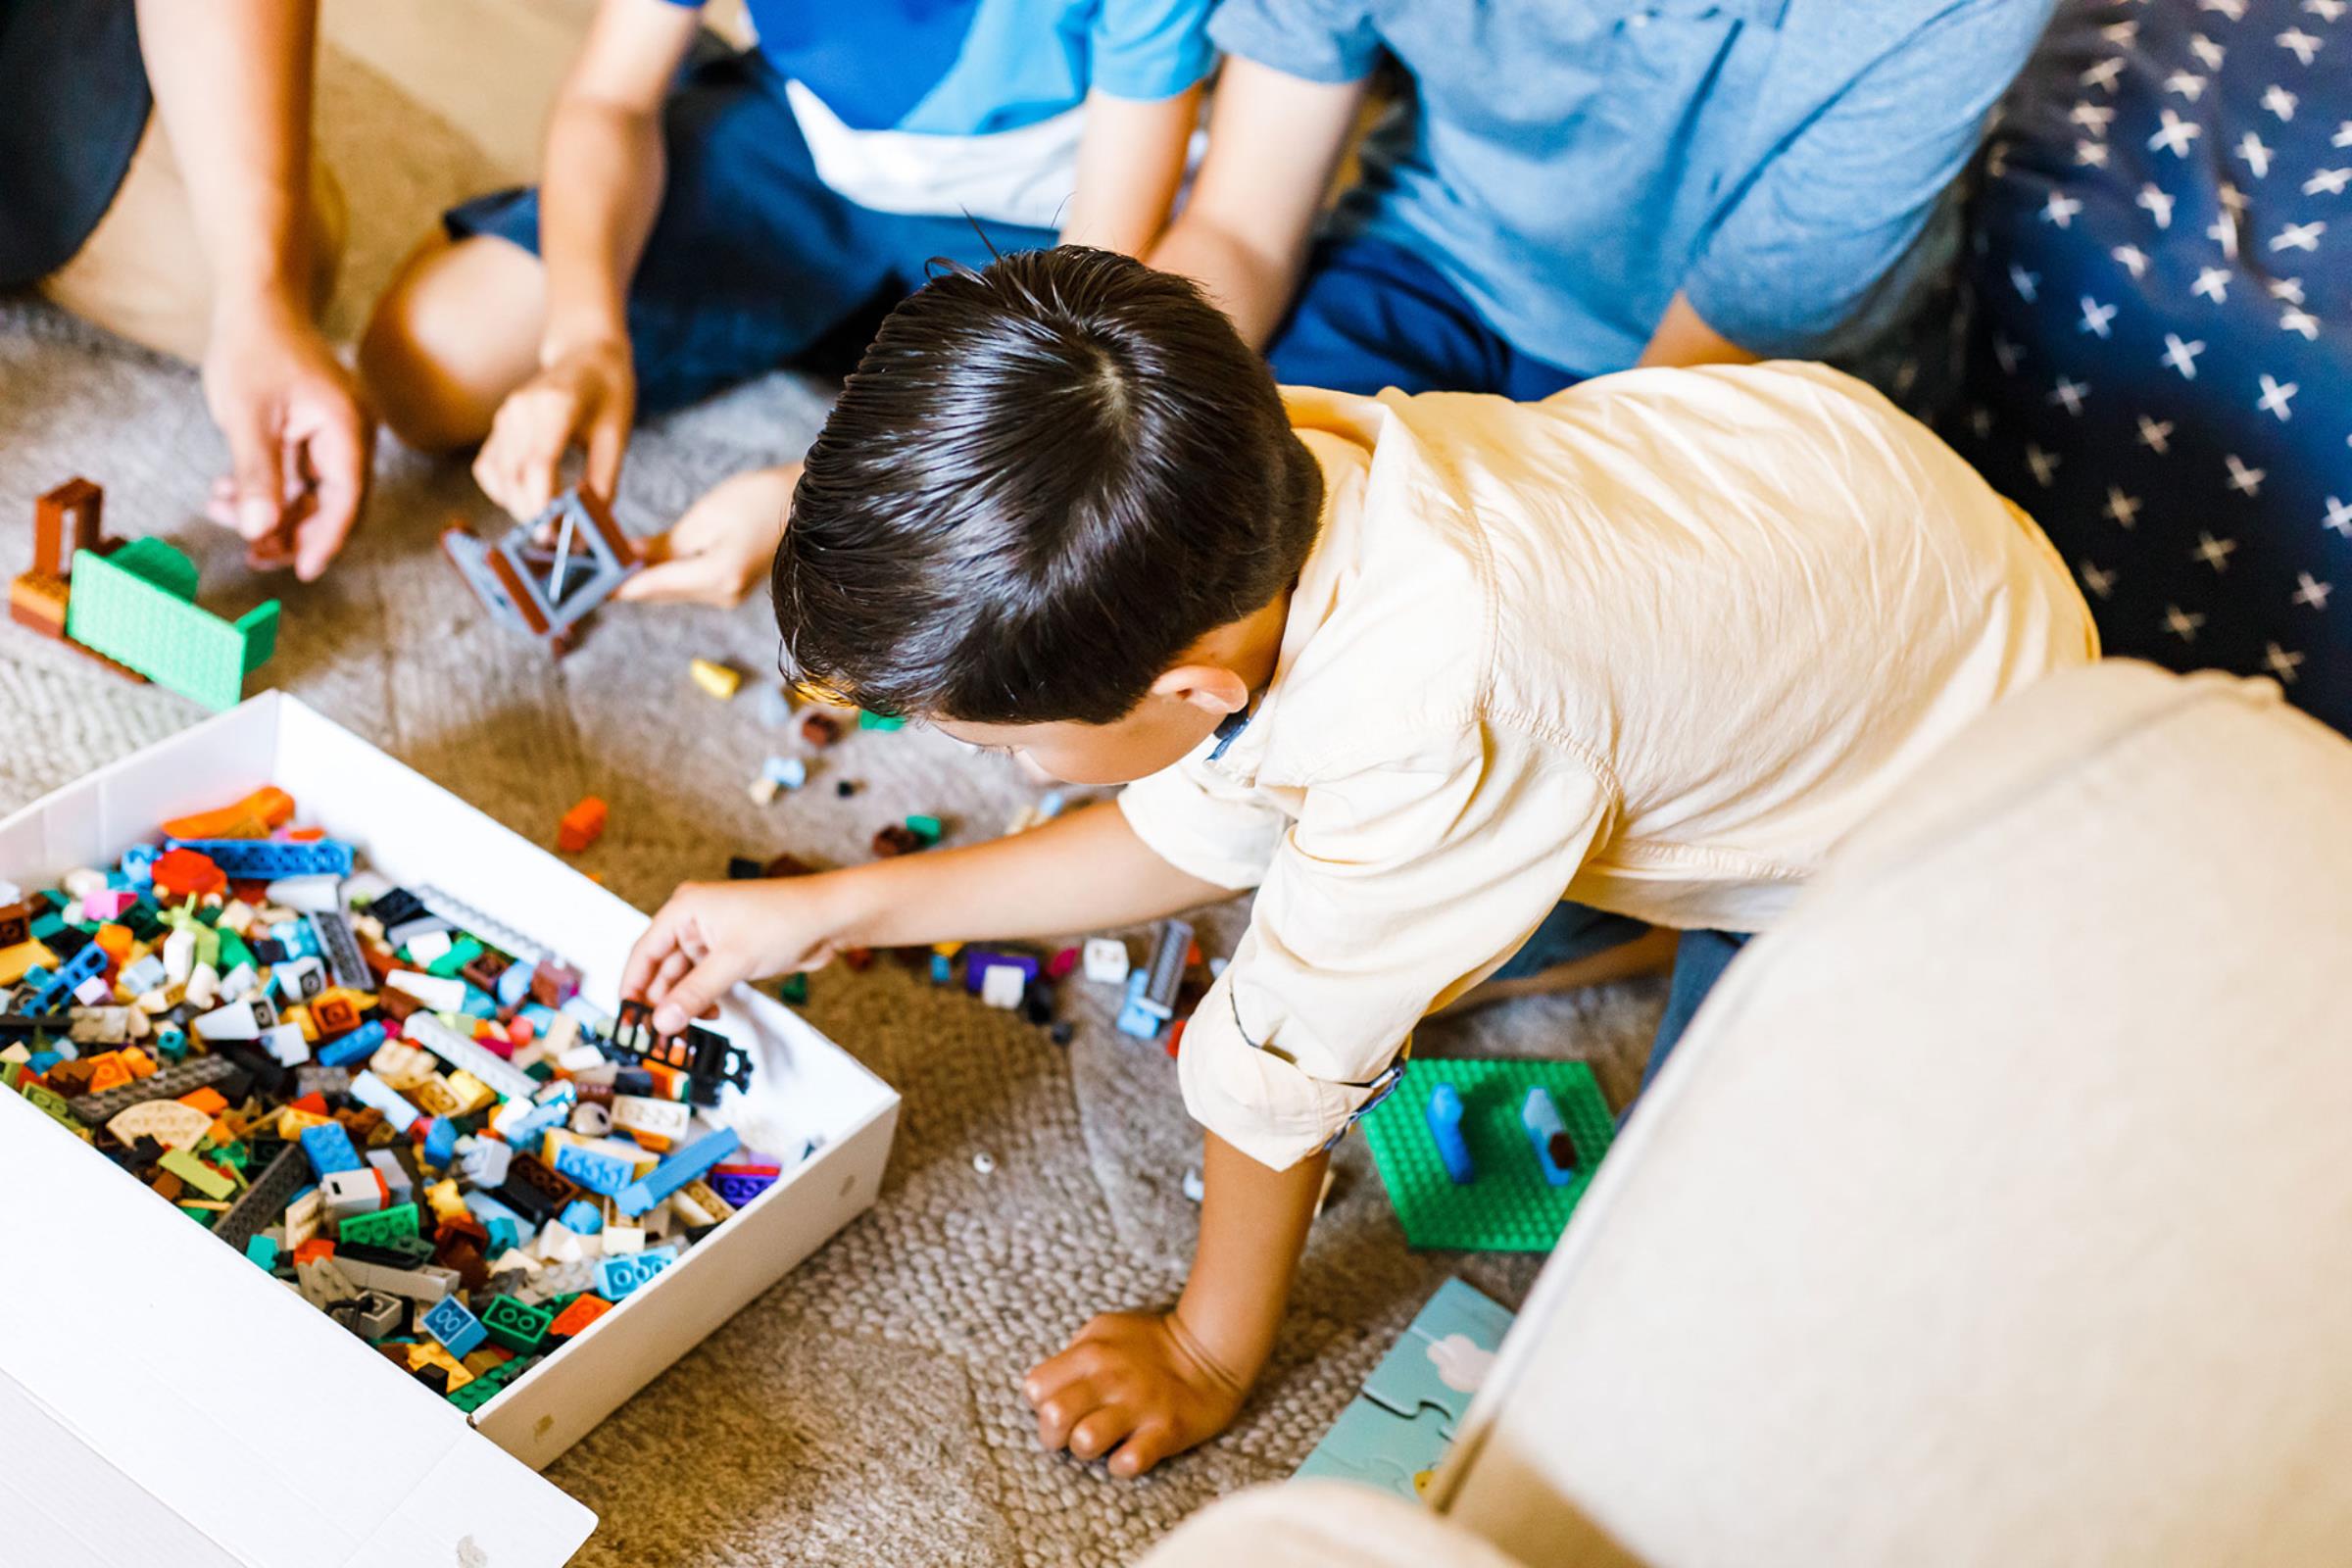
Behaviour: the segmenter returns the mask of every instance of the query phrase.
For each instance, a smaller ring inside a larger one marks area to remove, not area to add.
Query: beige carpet
[[[1234,1431],[1138,1484],[1038,1450],[1016,1379],[1097,1310],[1171,1300],[1187,1267],[1195,1215],[1178,1185],[1197,1146],[1164,1055],[1113,1033],[1100,996],[1072,981],[1064,1004],[1081,1029],[1070,1047],[886,961],[864,975],[817,975],[808,1015],[905,1095],[899,1144],[879,1205],[560,1461],[549,1474],[604,1517],[579,1562],[632,1568],[805,1563],[1048,1564],[1123,1562],[1207,1498],[1292,1470],[1432,1289],[1455,1272],[1515,1306],[1537,1260],[1408,1252],[1360,1142],[1347,1147],[1273,1369]],[[336,570],[317,587],[255,580],[196,512],[221,457],[194,377],[22,301],[0,303],[0,564],[23,569],[33,496],[75,472],[103,482],[116,531],[163,533],[198,556],[210,606],[236,612],[270,592],[286,604],[279,653],[265,674],[521,832],[547,840],[563,808],[591,790],[612,802],[612,828],[582,863],[648,909],[681,877],[716,875],[734,852],[854,861],[876,826],[915,809],[940,813],[957,839],[992,834],[1032,791],[1004,764],[917,732],[859,735],[825,757],[814,786],[762,811],[742,789],[778,741],[750,694],[721,707],[688,683],[686,662],[699,654],[771,669],[774,635],[763,606],[611,613],[561,668],[490,628],[433,544],[449,515],[486,516],[462,468],[385,452],[371,516]],[[201,716],[175,696],[118,683],[74,656],[0,621],[0,812]],[[337,318],[345,323],[437,207],[482,177],[466,145],[356,66],[329,63],[324,134],[353,196],[355,253]],[[619,502],[624,522],[648,530],[732,466],[798,454],[822,418],[824,386],[781,374],[643,432]],[[1587,1055],[1618,1101],[1629,1092],[1658,1005],[1654,985],[1509,1005],[1424,1032],[1425,1053]],[[1230,943],[1239,908],[1217,916],[1212,951]],[[842,776],[867,786],[848,801],[830,788]]]

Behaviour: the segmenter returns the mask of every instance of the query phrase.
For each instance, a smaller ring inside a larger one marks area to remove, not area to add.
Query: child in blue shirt
[[[933,257],[984,265],[990,254],[1070,241],[1139,254],[1160,230],[1184,175],[1202,81],[1214,64],[1204,25],[1213,0],[749,0],[759,47],[739,55],[699,34],[699,0],[604,0],[551,118],[541,187],[485,196],[447,215],[448,241],[428,242],[378,304],[362,346],[361,367],[385,422],[413,447],[440,451],[481,443],[473,471],[488,496],[518,517],[537,514],[557,490],[568,448],[584,449],[584,483],[611,496],[635,416],[674,408],[806,355],[919,285]],[[765,570],[781,529],[798,464],[734,475],[692,507],[666,538],[668,560],[633,577],[624,597],[734,603]]]
[[[1958,218],[1948,192],[2047,19],[2051,0],[1224,0],[1209,28],[1227,58],[1211,119],[1210,150],[1186,209],[1150,259],[1201,280],[1288,382],[1355,392],[1459,390],[1537,400],[1575,380],[1628,368],[1828,357],[1899,384],[1896,368],[1873,361],[1950,255]],[[1323,199],[1382,63],[1399,68],[1410,87],[1365,143],[1360,181],[1325,220]]]

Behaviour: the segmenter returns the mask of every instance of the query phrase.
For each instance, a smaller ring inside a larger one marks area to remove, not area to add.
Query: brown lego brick
[[[68,580],[53,572],[29,571],[12,578],[9,589],[9,612],[12,619],[43,635],[57,639],[63,639],[70,590]]]

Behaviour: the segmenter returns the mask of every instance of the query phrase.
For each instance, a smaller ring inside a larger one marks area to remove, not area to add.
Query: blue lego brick
[[[455,1123],[445,1116],[435,1116],[431,1120],[421,1147],[421,1154],[425,1163],[437,1167],[447,1167],[454,1157],[457,1133]]]
[[[364,1070],[354,1075],[348,1090],[350,1096],[362,1104],[379,1110],[396,1133],[406,1134],[421,1116],[416,1105],[370,1071]]]
[[[1143,995],[1151,977],[1146,969],[1138,968],[1130,972],[1126,988],[1124,1004],[1117,1016],[1115,1025],[1120,1033],[1147,1041],[1155,1040],[1166,1020],[1147,1004]]]
[[[1443,1164],[1450,1181],[1457,1185],[1465,1185],[1475,1180],[1476,1170],[1468,1145],[1462,1133],[1463,1104],[1459,1091],[1452,1084],[1441,1082],[1431,1090],[1425,1111],[1425,1119]]]
[[[358,1171],[365,1167],[344,1127],[338,1123],[330,1122],[305,1129],[300,1136],[300,1143],[315,1174],[319,1180],[337,1172]]]
[[[45,975],[37,968],[27,972],[24,979],[27,990],[14,1003],[15,1010],[29,1014],[48,1013],[66,1005],[78,986],[103,972],[109,960],[108,954],[93,941],[65,962],[54,975]]]
[[[443,1298],[421,1316],[418,1324],[445,1348],[451,1355],[462,1359],[487,1341],[488,1333],[480,1319],[453,1295]]]
[[[317,929],[309,919],[292,919],[279,922],[270,928],[269,936],[280,944],[288,957],[323,956]]]
[[[536,1228],[510,1206],[485,1192],[474,1191],[465,1194],[464,1201],[468,1209],[483,1225],[489,1236],[489,1250],[492,1256],[522,1244]]]
[[[350,876],[356,859],[351,844],[328,839],[307,842],[289,842],[262,839],[214,840],[169,841],[172,845],[201,853],[232,879],[261,881],[307,875]]]
[[[389,1038],[388,1026],[381,1020],[376,1018],[340,1037],[321,1043],[315,1053],[315,1059],[322,1065],[347,1067],[369,1058]]]
[[[616,1197],[635,1180],[635,1167],[631,1162],[608,1153],[564,1143],[557,1149],[552,1165],[556,1172],[576,1182],[584,1189],[608,1197]]]
[[[266,1271],[274,1269],[277,1264],[280,1249],[276,1240],[267,1235],[255,1235],[245,1243],[245,1255]]]
[[[575,1200],[565,1207],[560,1216],[560,1223],[579,1236],[597,1236],[602,1232],[604,1224],[603,1215],[597,1207],[583,1200]]]
[[[650,1175],[631,1183],[615,1196],[615,1204],[625,1216],[635,1217],[644,1214],[672,1194],[706,1173],[740,1148],[740,1136],[730,1128],[709,1134],[662,1161]]]
[[[964,949],[966,991],[974,995],[980,994],[984,987],[988,970],[997,967],[1011,967],[1021,971],[1024,988],[1037,979],[1041,971],[1041,960],[1034,955],[1015,953],[994,948],[974,946]]]
[[[613,1254],[602,1258],[596,1266],[599,1295],[616,1303],[652,1279],[674,1260],[676,1250],[673,1245],[633,1253]]]
[[[124,853],[120,862],[120,870],[126,880],[126,885],[144,888],[152,886],[154,863],[161,852],[157,845],[135,845]]]
[[[1555,1187],[1565,1186],[1576,1177],[1575,1147],[1556,1103],[1544,1088],[1539,1085],[1530,1087],[1522,1103],[1520,1114],[1521,1124],[1529,1136],[1539,1166],[1548,1184]]]
[[[501,1005],[511,1007],[519,1006],[529,997],[529,990],[536,966],[529,962],[518,960],[500,973],[497,980],[497,997]],[[544,1019],[538,1026],[544,1028]]]

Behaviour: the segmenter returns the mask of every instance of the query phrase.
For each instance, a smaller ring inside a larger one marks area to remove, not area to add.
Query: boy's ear
[[[1151,695],[1188,703],[1221,718],[1248,707],[1250,699],[1249,685],[1235,671],[1216,664],[1182,664],[1166,670],[1151,687]]]

